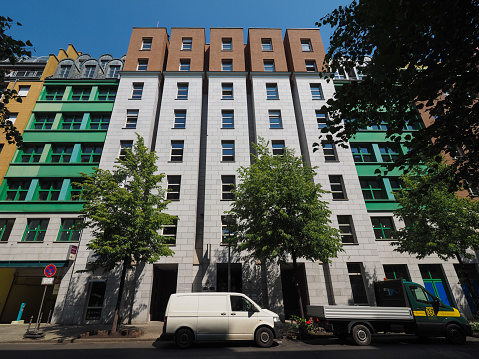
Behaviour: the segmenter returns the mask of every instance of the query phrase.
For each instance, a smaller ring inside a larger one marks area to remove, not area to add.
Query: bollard
[[[50,310],[47,318],[47,324],[50,324],[51,323],[52,311],[53,310]]]
[[[27,331],[28,333],[30,330],[30,329],[33,319],[33,314],[30,319],[29,324]]]
[[[16,321],[20,321],[23,314],[23,313],[26,303],[22,303],[20,307],[20,308]]]

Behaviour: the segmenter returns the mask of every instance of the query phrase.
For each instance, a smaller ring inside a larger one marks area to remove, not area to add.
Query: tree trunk
[[[300,313],[301,318],[305,318],[303,307],[301,292],[299,284],[298,275],[298,269],[295,252],[293,251],[292,255],[293,263],[293,283],[296,288],[297,293],[298,297],[298,301],[299,305]]]
[[[467,273],[466,267],[459,253],[456,253],[456,257],[459,263],[460,273],[460,274],[464,279],[464,281],[466,285],[469,290],[471,296],[475,307],[475,310],[476,312],[472,314],[475,315],[479,314],[479,301],[477,295],[473,286]]]
[[[129,258],[125,257],[122,264],[122,270],[120,280],[116,305],[114,315],[112,327],[111,331],[111,335],[113,335],[117,332],[118,328],[119,318],[119,311],[120,311],[123,294],[124,287],[125,283],[126,273],[128,265],[128,262]]]

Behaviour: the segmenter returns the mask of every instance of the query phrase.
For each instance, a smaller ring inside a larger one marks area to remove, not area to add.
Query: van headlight
[[[279,317],[273,317],[273,321],[276,322],[280,322],[280,321]]]

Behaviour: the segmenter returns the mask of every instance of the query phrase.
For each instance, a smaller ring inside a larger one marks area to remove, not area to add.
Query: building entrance
[[[163,321],[170,295],[176,293],[178,272],[177,264],[174,265],[155,265],[154,268],[152,295],[150,310],[150,321]]]
[[[289,319],[292,315],[296,316],[300,316],[299,303],[297,292],[293,278],[293,268],[292,264],[284,264],[280,266],[281,272],[281,277],[285,318]],[[304,263],[298,263],[298,276],[299,286],[301,294],[304,314],[306,312],[306,306],[310,304],[307,286],[306,273]]]

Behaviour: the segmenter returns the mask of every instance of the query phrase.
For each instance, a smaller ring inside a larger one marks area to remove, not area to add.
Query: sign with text
[[[42,283],[40,284],[45,285],[53,285],[54,283],[55,278],[51,277],[45,277],[43,278],[42,279]]]
[[[69,255],[68,260],[70,260],[72,261],[76,259],[76,256],[78,251],[78,247],[75,245],[70,245],[69,251]]]

